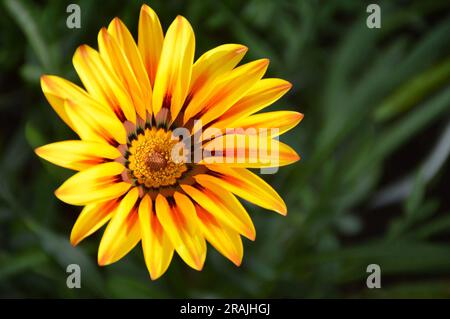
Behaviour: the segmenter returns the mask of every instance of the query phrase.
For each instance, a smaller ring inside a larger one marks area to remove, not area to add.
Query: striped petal
[[[218,219],[234,230],[251,240],[255,239],[256,234],[254,226],[250,217],[241,203],[237,200],[235,196],[228,191],[211,183],[203,183],[202,185],[198,184],[194,186],[186,185],[181,184],[182,189],[199,205],[212,214]]]
[[[137,200],[138,200],[138,188],[132,188],[122,200],[106,229],[101,240],[98,251],[98,264],[102,266],[116,262],[134,248],[141,238],[140,229]]]
[[[146,69],[150,83],[154,88],[156,73],[161,53],[164,38],[162,28],[158,17],[154,11],[147,5],[143,5],[141,8],[139,20],[138,41],[138,48]]]
[[[268,168],[288,165],[297,161],[300,159],[299,155],[289,146],[275,139],[247,134],[248,135],[232,134],[222,135],[206,143],[204,147],[203,158],[199,164],[223,164],[232,167],[261,168]]]
[[[243,247],[241,238],[239,234],[204,209],[200,206],[196,204],[196,210],[199,221],[200,227],[207,241],[211,243],[221,254],[233,262],[236,266],[240,266],[243,256]]]
[[[40,147],[35,150],[36,154],[42,158],[56,165],[67,168],[77,170],[83,170],[92,166],[111,160],[115,159],[121,156],[121,153],[115,148],[107,144],[87,141],[74,140],[72,141],[65,141],[53,143]]]
[[[260,59],[240,66],[234,69],[226,75],[222,77],[208,97],[197,110],[193,110],[191,115],[190,113],[185,116],[199,118],[202,120],[202,125],[205,125],[219,117],[224,113],[235,103],[246,94],[249,89],[256,83],[259,81],[266,71],[269,63],[269,59]]]
[[[161,55],[156,74],[153,96],[153,110],[156,115],[164,107],[170,110],[172,120],[176,118],[183,105],[189,89],[195,45],[194,33],[190,24],[184,17],[178,16],[170,26],[164,39]]]
[[[159,194],[156,199],[156,208],[157,216],[163,227],[170,239],[175,249],[182,259],[191,267],[197,270],[201,270],[203,266],[206,256],[206,244],[198,225],[198,220],[194,205],[188,197],[176,191],[173,198],[169,198],[170,202],[163,196]]]
[[[76,131],[82,140],[102,142],[106,142],[112,145],[125,144],[127,139],[126,130],[120,121],[114,115],[107,111],[94,105],[86,104],[83,105],[77,104],[70,100],[65,100],[65,112],[72,123]]]
[[[273,128],[279,129],[275,134],[271,134],[271,137],[275,137],[280,135],[286,132],[296,126],[303,118],[303,114],[297,112],[289,111],[275,111],[273,112],[261,113],[246,117],[235,121],[233,125],[234,128],[241,128],[245,130],[250,129],[254,129],[258,132],[265,129],[269,130]]]
[[[214,124],[215,127],[220,128],[225,128],[234,123],[235,120],[247,117],[247,116],[257,112],[273,103],[282,97],[292,86],[292,84],[284,80],[276,78],[266,78],[259,81],[238,101],[223,114]]]
[[[216,83],[216,79],[227,72],[231,71],[239,62],[247,52],[248,48],[242,45],[234,44],[225,44],[208,51],[201,56],[193,65],[191,83],[188,100],[190,100],[186,108],[184,116],[184,124],[188,121],[195,110],[200,110],[208,95],[214,87]]]
[[[73,246],[75,246],[85,238],[89,236],[102,227],[105,223],[109,221],[119,205],[121,199],[117,198],[117,199],[110,200],[105,202],[89,204],[84,207],[77,219],[72,229],[70,237],[70,241]]]
[[[74,205],[84,205],[99,201],[104,201],[116,198],[125,193],[132,186],[128,183],[122,182],[120,174],[125,170],[124,166],[116,162],[110,162],[94,166],[77,173],[64,182],[55,192],[55,195],[62,201]]]
[[[169,266],[172,259],[174,249],[170,240],[158,219],[154,210],[150,196],[146,195],[142,200],[139,207],[139,218],[141,230],[142,242],[142,246],[145,260],[151,279],[154,280],[164,274]]]
[[[151,114],[152,110],[151,104],[152,100],[152,87],[142,58],[138,47],[133,37],[123,22],[119,19],[115,17],[108,27],[108,32],[117,42],[124,53],[142,90],[145,104],[148,112]]]
[[[285,203],[273,188],[257,175],[244,168],[232,168],[221,165],[209,165],[208,168],[212,171],[207,174],[199,174],[194,177],[196,181],[200,183],[205,182],[213,183],[225,189],[250,202],[267,209],[275,211],[283,215],[286,215],[287,211]]]
[[[106,28],[102,28],[98,35],[99,51],[102,58],[112,71],[113,70],[120,81],[122,86],[129,92],[132,92],[131,97],[135,109],[141,118],[146,119],[146,110],[151,109],[148,102],[149,100],[148,94],[144,95],[144,88],[142,88],[137,77],[134,72],[130,63],[123,50],[119,46],[116,40],[108,32]],[[145,75],[145,79],[148,83],[148,79]],[[149,86],[146,89],[148,93]]]
[[[92,96],[103,104],[110,107],[123,123],[126,119],[136,124],[136,113],[134,109],[132,99],[115,74],[103,60],[97,51],[86,45],[81,45],[76,51],[73,57],[73,64],[80,78],[87,90]]]
[[[75,128],[67,115],[65,111],[64,102],[68,99],[79,105],[86,105],[99,104],[89,96],[86,91],[69,81],[57,76],[49,75],[43,75],[40,79],[41,87],[45,96],[52,107],[65,123],[76,132]],[[103,105],[96,105],[101,108]]]

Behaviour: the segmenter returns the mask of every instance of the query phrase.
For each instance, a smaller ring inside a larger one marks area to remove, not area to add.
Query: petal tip
[[[154,281],[160,278],[165,272],[157,269],[152,269],[148,268],[148,272],[151,280]]]
[[[288,208],[284,207],[283,208],[276,211],[278,213],[283,216],[287,216],[287,209]]]
[[[34,149],[34,153],[38,156],[42,158],[43,156],[42,157],[43,151],[43,146],[39,146],[41,147],[38,147]]]
[[[260,66],[263,67],[267,67],[269,65],[270,61],[268,58],[262,58],[264,59],[260,59]]]
[[[41,85],[47,81],[49,77],[50,76],[46,74],[42,74],[40,77],[40,81]]]
[[[284,91],[286,92],[290,90],[293,86],[294,85],[290,82],[286,80],[282,79],[280,79],[281,81],[279,82],[281,82],[277,87],[280,91]]]
[[[64,201],[62,198],[64,195],[63,189],[61,189],[62,187],[62,186],[60,187],[54,191],[54,194],[59,200]]]
[[[99,254],[98,257],[97,262],[99,266],[106,266],[110,264],[111,263],[107,255],[103,255]]]
[[[244,45],[240,45],[236,50],[235,53],[237,54],[246,53],[248,51],[248,47]]]
[[[141,6],[140,13],[142,14],[144,13],[150,16],[157,16],[155,12],[151,7],[146,4],[144,4]]]
[[[256,240],[256,233],[253,231],[254,232],[250,232],[246,234],[246,236],[249,240],[254,241]]]
[[[232,262],[235,266],[240,267],[242,264],[243,256],[236,256],[234,257],[232,258],[234,259],[231,259]]]
[[[195,270],[200,272],[201,271],[203,270],[204,264],[202,263],[197,263],[193,269],[195,269]]]
[[[79,244],[80,240],[80,238],[73,236],[71,236],[70,239],[70,244],[74,247],[75,247]]]
[[[153,282],[154,281],[160,278],[162,276],[160,275],[152,275],[150,272],[150,278]]]

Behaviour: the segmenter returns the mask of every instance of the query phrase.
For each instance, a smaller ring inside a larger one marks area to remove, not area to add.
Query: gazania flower
[[[283,111],[254,114],[278,99],[290,89],[291,83],[277,78],[262,78],[268,66],[268,59],[262,59],[237,66],[247,51],[246,46],[235,44],[222,45],[205,53],[194,62],[194,33],[188,21],[180,15],[175,19],[164,36],[158,17],[152,9],[145,5],[140,9],[138,44],[118,17],[98,33],[98,51],[86,45],[79,46],[73,57],[73,63],[85,89],[57,76],[45,75],[41,77],[41,86],[48,101],[64,122],[79,136],[80,140],[56,142],[35,149],[39,156],[57,165],[78,171],[55,191],[55,195],[64,202],[74,205],[84,206],[71,232],[70,241],[74,245],[107,224],[98,249],[98,265],[107,265],[119,260],[141,242],[146,264],[152,279],[160,277],[167,269],[175,251],[193,269],[202,270],[206,255],[206,240],[236,265],[240,265],[243,255],[242,236],[254,241],[255,229],[250,217],[235,195],[249,202],[285,215],[287,210],[284,202],[271,186],[247,168],[268,168],[290,164],[300,159],[295,151],[277,140],[277,136],[297,125],[303,117],[300,113]],[[175,136],[178,129],[188,132],[187,136]],[[263,129],[270,129],[270,134],[258,134]],[[200,159],[192,159],[199,149]],[[206,134],[212,127],[214,134]],[[234,143],[243,137],[243,143]],[[241,128],[231,132],[228,128]]]

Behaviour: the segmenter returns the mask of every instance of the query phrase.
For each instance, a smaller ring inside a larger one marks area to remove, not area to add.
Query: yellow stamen
[[[172,150],[179,141],[172,138],[172,132],[154,128],[147,129],[133,140],[128,150],[129,154],[128,159],[128,167],[130,171],[130,175],[138,184],[147,186],[147,188],[174,185],[177,181],[187,169],[185,163],[182,159],[180,154],[173,154]]]

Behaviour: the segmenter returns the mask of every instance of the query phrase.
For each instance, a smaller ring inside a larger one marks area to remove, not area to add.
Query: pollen
[[[172,132],[163,129],[147,128],[145,131],[139,134],[132,140],[128,149],[128,163],[129,175],[136,184],[144,186],[148,188],[158,188],[162,186],[176,185],[177,181],[187,170],[184,154],[185,150],[182,143],[177,139],[172,138]]]

